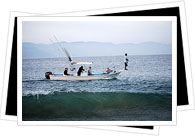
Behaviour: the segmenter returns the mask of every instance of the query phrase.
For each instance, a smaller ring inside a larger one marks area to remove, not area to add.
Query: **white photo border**
[[[4,75],[5,79],[6,77],[9,78],[9,66],[8,66],[10,63],[11,54],[9,57],[9,52],[11,52],[12,44],[13,32],[14,22],[14,18],[17,17],[22,16],[26,16],[37,15],[41,13],[33,13],[17,11],[12,11],[10,16],[9,27],[8,39],[7,50],[6,63]],[[166,8],[173,7],[177,7],[185,9],[184,6],[184,2],[173,2],[169,3],[159,3],[147,5],[140,5],[117,8],[113,7],[108,9],[113,11],[112,12],[116,13],[117,12],[121,12],[122,9],[125,9],[122,11],[135,11],[151,9]],[[7,115],[5,115],[7,99],[8,80],[4,80],[3,91],[2,95],[1,112],[1,119],[9,120],[13,120],[15,121],[17,120],[17,116]],[[187,105],[181,105],[177,107],[178,112],[179,111],[184,110],[194,109],[193,93],[193,89],[191,85],[190,88],[188,84],[187,88],[188,96],[189,100],[189,104]],[[81,14],[84,15],[88,15],[88,12],[90,11],[75,11],[73,12],[67,12],[54,14],[55,16],[73,15],[78,15],[82,12]],[[185,12],[184,10],[180,10],[180,16],[182,20],[183,18],[185,25],[186,23],[185,17],[186,19]],[[190,74],[187,74],[188,79],[191,75],[191,69],[189,72],[188,70],[192,68],[190,66],[185,64],[186,70],[186,72],[190,73]],[[137,129],[137,132],[140,132],[140,129],[137,128],[127,128],[128,129],[123,131],[132,131],[131,129],[135,130]],[[107,129],[114,128],[114,130],[116,130],[120,128],[121,127],[115,126],[109,126],[109,128]],[[181,28],[187,32],[187,26],[183,26],[183,24],[181,24]],[[153,130],[147,130],[147,134],[148,132],[151,134],[155,134]],[[183,34],[183,32],[182,33],[182,39],[185,35],[187,38],[186,34]],[[154,130],[156,128],[159,128],[159,126],[154,126]],[[192,83],[191,78],[187,81]],[[96,12],[96,10],[92,10],[89,12]],[[183,46],[183,49],[188,48],[185,46]],[[102,14],[106,14],[103,12],[105,11],[101,12],[101,14]],[[183,45],[185,44],[186,46],[186,44],[183,40]],[[107,9],[98,9],[101,10],[106,10]],[[184,14],[181,15],[181,13],[184,13]],[[190,96],[192,97],[189,98],[189,95]],[[106,127],[102,127],[103,129]],[[190,48],[186,49],[189,50],[189,49]],[[186,53],[189,54],[189,52]],[[94,14],[96,13],[91,13]]]
[[[187,80],[187,90],[189,102],[189,104],[185,105],[179,105],[177,108],[178,111],[189,110],[194,109],[194,99],[192,79],[191,66],[190,60],[189,47],[187,33],[186,19],[185,10],[185,6],[183,0],[179,2],[162,3],[154,4],[140,5],[132,6],[117,8],[111,8],[94,10],[86,11],[79,11],[69,12],[50,14],[44,14],[45,16],[50,16],[48,15],[57,16],[65,16],[63,15],[70,16],[88,16],[86,15],[91,14],[95,15],[97,13],[96,12],[100,14],[111,13],[123,12],[132,11],[136,11],[152,9],[165,8],[174,7],[178,7],[181,9],[180,12],[181,24],[182,34],[182,38],[186,37],[184,38],[187,40],[183,40],[183,49],[185,49],[185,64]],[[14,23],[14,19],[15,17],[26,16],[34,16],[43,15],[43,14],[37,13],[32,13],[17,11],[12,11],[11,13],[10,11],[10,16],[8,34],[7,51],[5,65],[4,76],[3,89],[1,107],[1,119],[8,120],[17,120],[17,116],[11,115],[7,115],[5,114],[6,110],[7,96],[9,77],[10,68],[12,43]]]
[[[140,126],[147,125],[145,126],[158,125],[176,125],[176,121],[177,93],[177,62],[177,24],[176,17],[157,17],[159,16],[153,17],[146,17],[144,16],[134,17],[91,17],[48,17],[42,16],[44,17],[38,16],[40,17],[22,17],[18,18],[18,22],[17,27],[18,28],[17,33],[18,38],[17,41],[18,41],[17,45],[18,53],[17,51],[18,58],[17,63],[18,61],[17,69],[18,67],[17,76],[18,86],[17,91],[18,89],[18,104],[18,115],[18,125],[74,125],[78,126],[97,125],[111,126],[115,125],[127,125],[125,126],[133,125]],[[22,118],[22,22],[25,21],[171,21],[172,23],[172,121],[23,121]]]
[[[157,126],[153,126],[153,129],[139,128],[128,126],[129,127],[121,126],[76,126],[74,127],[89,129],[104,130],[109,131],[124,132],[135,133],[142,134],[157,135],[159,134],[159,128],[161,127]]]

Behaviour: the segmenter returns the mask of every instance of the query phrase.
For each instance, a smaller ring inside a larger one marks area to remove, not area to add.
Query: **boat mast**
[[[62,47],[59,41],[55,35],[54,36],[55,41],[56,39],[58,50],[59,50],[65,54],[67,55],[65,56],[67,56],[70,63],[70,67],[73,67],[71,68],[73,72],[74,68],[75,70],[74,65],[81,65],[88,64],[92,64],[92,62],[73,62],[72,59],[69,54],[67,50],[65,49],[67,48],[62,48]],[[51,39],[49,40],[53,43],[54,43]]]
[[[61,52],[67,56],[70,63],[69,64],[71,68],[70,70],[72,71],[76,70],[75,69],[73,65],[75,63],[73,63],[71,58],[68,52],[64,47],[63,49],[59,41],[54,34],[54,37],[57,43],[57,48],[59,52]],[[53,43],[54,44],[53,40],[52,39],[48,39]]]
[[[57,42],[57,43],[62,51],[65,53],[68,58],[71,64],[72,60],[68,52],[64,47],[63,49],[59,41],[55,35],[54,36],[54,37]]]

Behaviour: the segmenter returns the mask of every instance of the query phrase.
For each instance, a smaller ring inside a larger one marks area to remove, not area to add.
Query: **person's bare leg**
[[[127,67],[125,63],[125,71],[126,70],[128,70],[126,67]]]

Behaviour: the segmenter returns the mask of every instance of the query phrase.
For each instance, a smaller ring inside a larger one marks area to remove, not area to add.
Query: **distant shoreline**
[[[93,57],[120,57],[118,56],[123,57],[123,55],[116,55],[114,56],[82,56],[70,57],[73,58],[80,58]],[[170,55],[170,56],[173,54],[152,54],[148,55],[128,55],[129,57],[134,56],[166,56]],[[55,59],[66,58],[68,57],[50,57],[52,58],[48,57],[49,58],[45,57],[41,57],[43,58],[22,58],[23,60],[30,59]]]

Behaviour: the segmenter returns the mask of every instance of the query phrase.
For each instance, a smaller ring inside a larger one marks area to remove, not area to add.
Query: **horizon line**
[[[91,57],[114,57],[125,56],[123,55],[112,55],[114,56],[110,55],[112,56],[71,56],[71,58],[78,58]],[[143,54],[139,54],[137,55],[127,55],[130,56],[160,56],[173,55],[171,54],[145,54],[141,55]],[[27,58],[29,57],[25,58],[22,57],[22,59],[50,59],[63,58],[67,58],[68,60],[68,57],[50,57],[52,58],[48,57],[34,58]]]
[[[97,41],[75,41],[71,42],[67,41],[60,41],[59,43],[65,42],[66,43],[75,43],[79,42],[77,43],[82,42],[87,43],[91,42],[102,43],[107,43],[116,45],[123,44],[136,44],[151,43],[155,43],[167,45],[171,45],[173,43],[163,43],[152,41],[138,42],[137,43],[133,42],[123,42],[119,43],[105,42],[99,41],[101,42]],[[22,42],[22,44],[25,43],[40,44],[49,45],[58,43],[59,42],[49,43],[43,43],[29,42]]]

